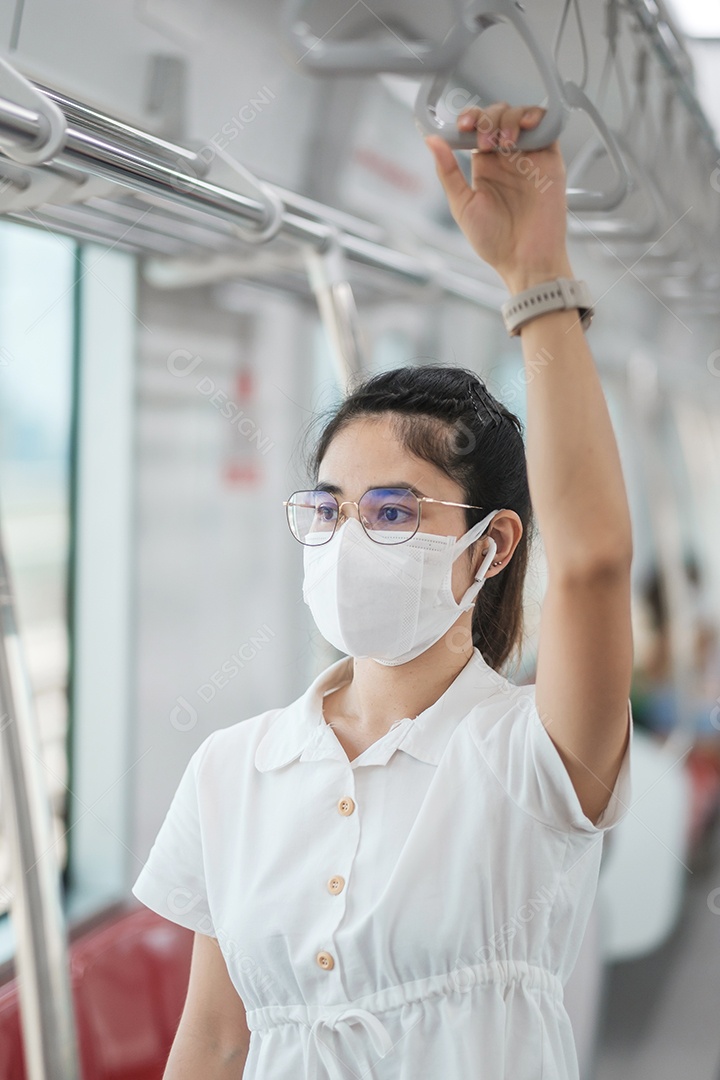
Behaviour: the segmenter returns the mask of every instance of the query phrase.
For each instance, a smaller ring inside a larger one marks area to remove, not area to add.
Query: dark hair
[[[465,509],[467,529],[493,509],[511,509],[519,515],[524,531],[509,563],[501,572],[487,579],[477,598],[472,617],[473,642],[489,665],[497,670],[522,647],[524,583],[534,525],[521,421],[494,397],[474,372],[454,366],[430,364],[400,367],[368,377],[353,388],[323,428],[309,463],[314,484],[317,480],[320,464],[333,438],[353,420],[389,412],[399,440],[409,452],[435,465],[464,489],[464,502],[483,509]]]
[[[668,629],[668,609],[665,583],[659,567],[653,566],[646,577],[642,589],[642,593],[650,614],[653,630],[663,633]],[[700,567],[694,554],[690,553],[685,555],[684,562],[684,568],[687,581],[696,588],[701,585],[701,578]]]

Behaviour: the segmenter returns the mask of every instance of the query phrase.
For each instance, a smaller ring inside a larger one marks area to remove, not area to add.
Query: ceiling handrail
[[[237,224],[261,227],[268,222],[267,206],[260,200],[194,175],[179,163],[175,166],[168,160],[118,142],[99,131],[101,124],[95,124],[93,130],[86,130],[79,121],[68,122],[62,151],[45,167],[61,171],[72,177],[92,176],[159,204],[180,214],[192,215],[195,221],[220,235],[226,234],[231,244]],[[469,298],[491,308],[497,303],[498,290],[483,280],[482,273],[455,271],[440,278],[417,254],[411,255],[380,238],[376,241],[371,238],[370,224],[364,238],[357,235],[355,221],[340,221],[336,212],[329,209],[327,219],[323,221],[321,204],[294,209],[290,198],[285,205],[277,236],[317,246],[324,244],[327,224],[338,226],[341,246],[350,260],[378,269],[386,270],[404,280],[424,284],[434,283],[447,294]],[[39,113],[0,99],[0,135],[6,142],[11,139],[21,145],[35,141],[43,123]],[[668,239],[653,248],[652,255],[672,257],[685,240],[680,229],[672,231]],[[632,236],[632,229],[623,239],[642,240],[644,235]],[[606,234],[613,238],[618,231],[613,223]],[[596,235],[604,234],[605,225],[595,228]],[[72,223],[66,228],[58,221],[58,229],[72,230]],[[707,235],[700,247],[707,247]]]
[[[103,179],[159,204],[170,204],[215,228],[227,226],[229,240],[238,235],[236,225],[260,225],[267,220],[267,208],[259,199],[238,193],[204,178],[195,176],[179,163],[175,167],[170,163],[100,133],[97,124],[94,130],[86,130],[79,121],[68,122],[65,141],[61,151],[46,167]],[[479,276],[452,267],[436,277],[435,269],[417,256],[385,243],[356,234],[350,218],[347,228],[338,228],[339,242],[346,256],[354,262],[390,273],[406,281],[421,285],[434,284],[445,293],[474,301],[495,311],[502,299],[502,291]],[[306,216],[307,209],[299,196],[298,213],[294,212],[291,198],[285,206],[277,236],[321,248],[327,241],[328,226],[337,226],[338,216],[331,210],[326,221],[321,220],[321,204],[313,204],[313,216]],[[12,103],[0,99],[0,134],[19,142],[33,141],[41,127],[41,118],[36,110],[20,109]]]
[[[309,71],[324,74],[373,74],[384,72],[421,75],[431,71],[444,69],[454,64],[465,49],[461,36],[451,32],[442,42],[404,41],[393,31],[394,41],[373,40],[338,40],[327,35],[319,37],[302,17],[309,6],[309,0],[285,0],[281,10],[281,32],[297,63]],[[462,18],[463,0],[450,0],[457,24]]]
[[[201,155],[185,147],[144,131],[100,112],[84,103],[59,92],[38,82],[30,83],[45,98],[55,104],[67,120],[77,122],[86,129],[111,138],[139,151],[158,155],[171,163],[183,166],[199,177],[206,175],[209,165]]]

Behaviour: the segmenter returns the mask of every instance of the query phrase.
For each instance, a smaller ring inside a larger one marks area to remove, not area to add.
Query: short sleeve
[[[205,741],[193,755],[185,769],[166,815],[143,868],[132,888],[132,894],[146,906],[165,918],[194,931],[216,937],[209,907],[204,866],[196,777],[198,762],[209,740]]]
[[[597,835],[617,825],[628,812],[632,797],[631,769],[632,765],[633,718],[631,704],[628,699],[628,741],[615,784],[606,807],[595,824],[585,814],[564,763],[537,710],[533,693],[523,695],[490,729],[479,744],[487,763],[514,803],[538,821],[554,829]]]

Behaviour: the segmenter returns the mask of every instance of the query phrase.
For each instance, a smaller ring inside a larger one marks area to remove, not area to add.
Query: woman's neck
[[[463,636],[467,643],[462,649],[448,647],[449,635],[445,636],[418,657],[401,665],[389,666],[370,659],[354,659],[352,681],[327,695],[324,701],[325,720],[337,724],[350,725],[368,735],[381,737],[395,721],[409,717],[414,718],[437,701],[448,688],[474,654],[471,640],[468,634]]]

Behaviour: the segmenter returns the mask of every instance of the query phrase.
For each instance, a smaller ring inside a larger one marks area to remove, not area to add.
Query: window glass
[[[0,224],[0,522],[15,598],[16,614],[38,722],[45,779],[52,801],[57,858],[64,868],[67,857],[64,820],[67,770],[67,689],[68,667],[67,575],[69,554],[69,457],[72,401],[75,247],[72,241],[41,230],[4,222]],[[12,895],[7,844],[0,824],[0,914],[7,912]]]

